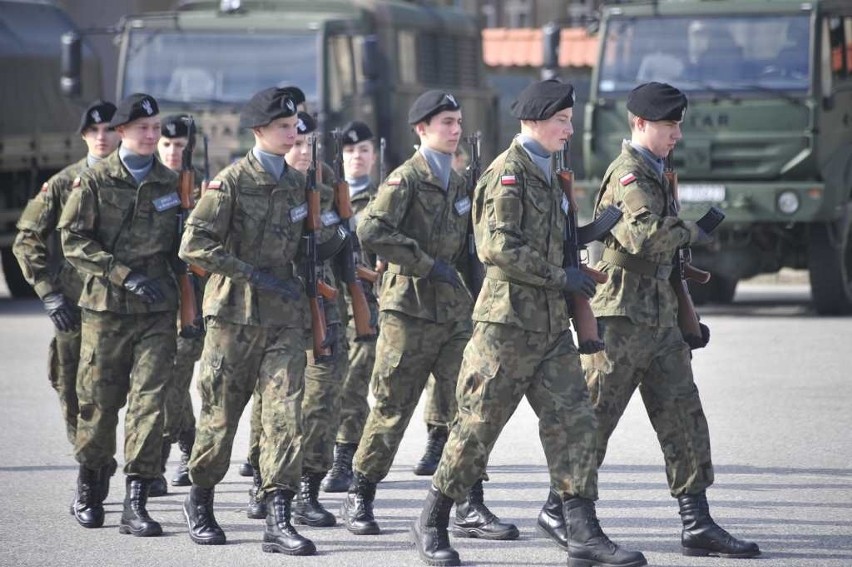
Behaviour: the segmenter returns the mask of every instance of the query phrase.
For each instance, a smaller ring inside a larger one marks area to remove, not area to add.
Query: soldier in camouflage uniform
[[[318,500],[318,493],[321,483],[332,463],[334,438],[340,406],[340,389],[348,367],[347,345],[337,301],[324,299],[322,303],[328,332],[327,341],[331,346],[332,360],[316,361],[312,350],[307,351],[308,363],[305,372],[304,397],[302,403],[302,472],[300,488],[292,514],[294,523],[318,527],[330,527],[336,524],[335,516],[326,510]],[[330,167],[319,161],[322,182],[317,184],[321,195],[321,217],[322,229],[317,236],[317,275],[331,287],[338,286],[333,264],[345,241],[345,235],[340,228],[340,219],[334,208],[334,191],[328,184],[333,182],[333,173]],[[260,449],[260,431],[262,399],[255,394],[253,401],[249,461],[253,468],[254,485],[249,493],[248,518],[259,519],[266,516],[265,503],[255,497],[263,481],[257,466]],[[284,158],[288,166],[306,175],[311,165],[311,138],[317,127],[316,121],[306,112],[298,111],[296,142]],[[310,319],[306,318],[306,337],[310,338]]]
[[[598,565],[639,566],[647,564],[642,553],[624,551],[606,537],[598,523],[593,502],[597,497],[597,467],[595,459],[595,419],[571,332],[565,292],[593,296],[596,283],[576,267],[562,268],[565,218],[561,204],[562,194],[551,167],[552,156],[572,134],[573,87],[553,80],[531,84],[512,105],[513,115],[521,121],[521,134],[483,173],[475,190],[473,214],[477,252],[487,271],[473,314],[475,329],[464,354],[457,387],[459,410],[419,520],[413,525],[412,534],[422,560],[431,565],[460,565],[458,553],[450,546],[447,530],[451,505],[464,499],[468,490],[482,475],[495,442],[522,398],[526,397],[539,419],[540,436],[548,462],[552,489],[560,495],[569,526],[569,567]]]
[[[452,156],[461,135],[461,110],[453,95],[434,90],[421,94],[409,110],[409,121],[420,138],[420,149],[406,162],[391,173],[363,214],[356,233],[365,248],[388,260],[388,268],[382,282],[380,332],[376,348],[376,362],[372,377],[376,402],[368,418],[355,458],[353,484],[341,509],[348,530],[357,534],[375,534],[379,532],[372,509],[376,486],[387,474],[430,372],[441,382],[455,383],[463,350],[470,336],[471,297],[456,269],[466,262],[466,234],[470,205],[463,179],[451,169]],[[514,525],[501,523],[483,504],[481,481],[459,500],[455,528],[465,536],[495,539],[515,539],[519,532]]]
[[[79,131],[89,151],[84,158],[62,170],[44,183],[40,191],[26,206],[17,224],[18,234],[13,245],[13,252],[17,258],[24,276],[41,299],[55,327],[55,334],[49,346],[48,373],[51,385],[58,395],[68,438],[73,447],[76,441],[78,406],[76,380],[80,348],[80,310],[77,305],[82,289],[82,277],[62,255],[57,224],[70,192],[73,180],[81,173],[104,159],[118,147],[119,136],[109,125],[117,107],[110,102],[98,100],[88,106],[82,115]]]
[[[115,437],[119,410],[127,403],[125,426],[125,453],[126,493],[119,531],[138,536],[160,536],[163,528],[147,514],[146,505],[149,485],[160,474],[164,392],[175,350],[178,293],[173,266],[178,243],[175,229],[179,204],[176,175],[154,158],[160,131],[157,102],[147,94],[134,94],[121,101],[109,125],[117,129],[122,141],[120,149],[76,179],[58,225],[66,258],[83,276],[83,290],[78,304],[82,309],[81,350],[77,384],[79,407],[75,454],[80,466],[75,516],[83,527],[101,527],[104,517],[102,484],[115,452]]]
[[[605,174],[598,200],[598,211],[615,204],[624,215],[605,240],[605,251],[598,267],[610,276],[591,303],[594,313],[603,322],[607,356],[613,364],[610,371],[587,367],[586,377],[598,422],[598,463],[604,460],[608,441],[637,386],[663,450],[668,482],[672,496],[678,499],[683,526],[682,543],[684,555],[717,555],[729,557],[752,557],[760,554],[757,544],[734,538],[711,519],[705,491],[714,480],[707,423],[692,373],[690,349],[682,335],[677,323],[677,300],[669,278],[674,257],[680,247],[707,242],[709,238],[694,222],[678,219],[670,187],[663,175],[663,160],[682,137],[680,127],[687,104],[686,96],[674,87],[660,83],[646,83],[633,90],[627,101],[632,136]]]
[[[207,326],[198,385],[203,400],[189,467],[192,486],[183,507],[192,540],[199,544],[224,544],[226,539],[213,514],[214,488],[226,474],[239,419],[254,391],[262,400],[261,432],[259,466],[264,480],[258,496],[266,499],[268,511],[262,551],[302,555],[315,554],[315,545],[295,531],[290,522],[291,500],[298,490],[302,463],[301,440],[301,407],[305,362],[304,319],[307,307],[301,284],[293,269],[308,210],[304,192],[305,176],[286,165],[283,157],[296,141],[296,98],[303,95],[297,88],[269,88],[255,94],[241,111],[240,127],[251,129],[256,144],[246,156],[216,175],[187,221],[180,251],[181,259],[211,273],[205,289],[203,309]]]

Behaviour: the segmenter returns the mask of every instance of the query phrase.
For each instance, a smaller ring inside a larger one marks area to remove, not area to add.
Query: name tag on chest
[[[289,215],[291,222],[295,223],[305,219],[308,214],[308,206],[307,202],[304,202],[290,209]]]
[[[321,219],[322,225],[326,227],[334,225],[340,223],[340,218],[336,211],[327,211],[321,214]]]
[[[454,204],[454,208],[458,216],[463,216],[470,212],[471,208],[471,201],[469,197],[465,197],[458,200]]]
[[[152,200],[152,202],[157,212],[162,212],[180,205],[180,199],[177,193],[174,192]]]

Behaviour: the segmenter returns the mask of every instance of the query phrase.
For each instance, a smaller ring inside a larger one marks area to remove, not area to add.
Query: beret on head
[[[113,117],[116,111],[116,106],[110,102],[102,100],[96,100],[89,105],[81,116],[79,131],[82,134],[85,130],[91,126],[104,123],[109,124]]]
[[[157,102],[151,95],[140,93],[134,93],[125,98],[120,101],[110,123],[110,127],[115,127],[120,126],[141,118],[145,118],[155,116],[159,114],[159,110]]]
[[[628,96],[626,105],[628,110],[635,115],[649,121],[682,121],[688,105],[687,96],[678,89],[666,83],[650,82],[635,87]]]
[[[317,122],[311,115],[303,111],[299,111],[297,115],[298,116],[297,129],[297,133],[301,135],[308,134],[316,130],[317,128]]]
[[[168,138],[177,138],[184,137],[189,138],[190,134],[195,135],[195,131],[194,122],[190,133],[190,116],[186,114],[179,114],[165,117],[162,122],[161,129],[161,136]]]
[[[342,144],[343,146],[356,144],[363,141],[370,140],[373,138],[373,133],[367,124],[359,121],[352,121],[343,127],[342,132]]]
[[[304,95],[301,90],[294,87],[287,87],[283,88],[273,87],[257,92],[243,108],[240,114],[240,128],[253,128],[267,125],[277,118],[288,117],[296,115],[300,96],[304,103]]]
[[[554,79],[532,83],[523,90],[512,104],[511,109],[512,116],[520,120],[529,120],[536,121],[547,120],[560,110],[573,107],[575,95],[573,85]]]
[[[412,105],[409,110],[408,119],[409,124],[413,125],[426,120],[439,113],[445,111],[457,111],[461,108],[455,97],[451,94],[438,90],[429,90],[419,96]]]

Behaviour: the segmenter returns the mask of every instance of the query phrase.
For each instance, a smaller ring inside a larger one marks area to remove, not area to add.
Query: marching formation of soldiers
[[[207,546],[227,543],[214,511],[216,486],[226,475],[239,419],[252,399],[250,450],[241,472],[253,478],[246,515],[265,520],[262,551],[311,556],[317,547],[293,526],[329,527],[340,519],[354,535],[380,534],[373,506],[378,483],[388,474],[420,396],[426,390],[429,440],[414,473],[433,477],[411,535],[421,560],[430,565],[460,565],[448,535],[496,540],[518,539],[519,529],[488,510],[483,489],[490,450],[524,396],[535,412],[550,475],[550,489],[536,526],[567,552],[569,567],[647,565],[642,552],[625,550],[609,539],[597,521],[598,473],[610,437],[637,387],[661,444],[669,487],[680,508],[684,555],[752,558],[760,554],[757,544],[735,538],[712,520],[705,491],[714,482],[708,428],[691,370],[691,351],[709,341],[709,329],[701,324],[702,344],[686,340],[678,326],[678,300],[669,281],[679,249],[711,239],[699,223],[680,219],[663,163],[680,138],[687,98],[671,85],[650,82],[634,88],[627,102],[630,133],[600,186],[595,215],[617,208],[617,219],[602,238],[605,250],[597,273],[564,261],[572,203],[559,185],[554,159],[573,135],[574,90],[570,84],[549,80],[528,85],[511,107],[521,129],[513,141],[476,179],[465,179],[454,164],[462,137],[462,107],[452,93],[428,90],[412,104],[407,118],[420,143],[409,159],[378,182],[372,176],[378,150],[369,126],[355,121],[334,134],[338,145],[333,169],[316,158],[317,121],[305,111],[305,94],[297,87],[269,88],[255,94],[240,112],[240,126],[254,134],[252,150],[208,181],[190,165],[197,130],[190,115],[160,117],[156,99],[135,93],[117,104],[97,100],[84,111],[79,129],[89,154],[47,181],[19,220],[14,252],[56,328],[49,350],[50,373],[79,469],[71,513],[83,528],[101,528],[115,461],[118,412],[126,403],[124,464],[126,490],[119,532],[143,537],[163,534],[162,526],[147,513],[147,498],[168,493],[164,465],[175,442],[182,455],[172,486],[190,486],[183,508],[191,541]],[[589,302],[600,329],[599,355],[589,356],[571,332],[578,300]],[[347,492],[338,517],[320,503],[319,492]],[[195,361],[201,405],[196,419],[189,392]],[[184,308],[197,299],[204,324],[188,325]],[[178,188],[190,172],[192,198]]]

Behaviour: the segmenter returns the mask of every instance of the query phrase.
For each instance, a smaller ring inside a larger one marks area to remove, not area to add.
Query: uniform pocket
[[[220,406],[224,398],[224,355],[216,352],[202,355],[201,372],[198,382],[199,391],[202,401],[203,407]]]

